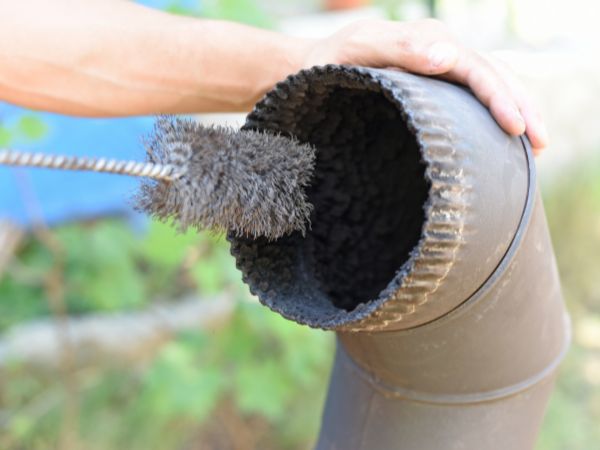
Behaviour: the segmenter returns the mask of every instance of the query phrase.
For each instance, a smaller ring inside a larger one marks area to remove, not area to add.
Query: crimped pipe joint
[[[300,72],[277,85],[250,113],[245,127],[293,135],[317,148],[315,173],[308,195],[314,206],[309,233],[296,233],[274,241],[230,237],[233,253],[251,291],[267,306],[295,322],[338,332],[338,346],[318,449],[532,449],[552,385],[553,374],[569,343],[569,328],[544,215],[535,180],[534,165],[527,139],[507,136],[480,103],[467,90],[445,82],[395,71],[328,65]]]

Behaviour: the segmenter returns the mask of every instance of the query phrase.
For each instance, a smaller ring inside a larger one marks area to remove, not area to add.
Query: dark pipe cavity
[[[262,110],[249,116],[246,128],[264,129],[293,135],[317,148],[315,172],[308,194],[314,208],[311,218],[311,228],[303,238],[298,232],[270,243],[264,239],[231,238],[232,250],[246,282],[263,303],[287,317],[314,326],[330,327],[363,317],[389,298],[389,293],[396,290],[401,280],[400,270],[421,237],[429,189],[418,143],[408,127],[398,104],[378,83],[368,79],[356,80],[341,77],[316,87],[295,85],[285,100],[267,103]]]
[[[378,91],[334,88],[317,111],[318,122],[304,118],[298,125],[307,131],[303,138],[317,147],[316,171],[308,198],[315,208],[311,217],[312,229],[309,238],[315,278],[337,307],[352,310],[359,304],[376,298],[407,259],[410,251],[418,243],[424,219],[423,206],[426,200],[428,189],[417,143],[401,118],[398,108]]]

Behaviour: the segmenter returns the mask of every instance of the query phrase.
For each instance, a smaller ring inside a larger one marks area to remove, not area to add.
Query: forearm
[[[526,132],[536,152],[546,146],[548,139],[541,117],[516,77],[501,65],[459,44],[442,23],[430,20],[402,23],[387,21],[362,21],[343,28],[330,36],[316,41],[307,41],[231,23],[201,20],[170,15],[121,0],[0,0],[0,99],[31,108],[76,115],[101,116],[247,110],[278,81],[304,67],[326,64],[351,64],[376,67],[394,67],[420,74],[440,77],[468,86],[507,132],[516,136]]]
[[[231,23],[188,18],[166,14],[124,1],[92,0],[23,0],[15,1],[0,0],[3,18],[0,30],[0,99],[27,107],[74,115],[103,116],[214,111],[246,111],[267,90],[279,80],[301,68],[308,46],[306,42],[274,33]]]

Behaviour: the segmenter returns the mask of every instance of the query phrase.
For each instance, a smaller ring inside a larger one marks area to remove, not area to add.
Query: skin
[[[356,22],[323,39],[315,40],[295,38],[234,23],[176,16],[121,0],[0,0],[0,100],[29,108],[79,116],[106,117],[168,113],[172,114],[225,111],[248,111],[275,83],[300,69],[328,63],[388,67],[446,79],[468,86],[489,110],[505,131],[513,135],[527,134],[537,155],[548,143],[547,134],[540,116],[519,80],[502,63],[462,46],[441,22],[430,19],[412,22],[373,20]]]

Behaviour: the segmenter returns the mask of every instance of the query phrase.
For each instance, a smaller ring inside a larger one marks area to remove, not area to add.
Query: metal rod
[[[88,171],[126,175],[136,177],[145,177],[157,180],[172,181],[180,176],[172,165],[166,165],[134,161],[127,161],[112,159],[83,157],[59,155],[52,155],[41,153],[24,152],[20,151],[5,149],[0,149],[0,165],[24,167],[34,167],[78,171]]]

